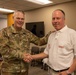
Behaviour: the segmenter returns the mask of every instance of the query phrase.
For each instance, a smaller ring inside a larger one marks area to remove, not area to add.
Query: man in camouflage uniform
[[[28,63],[23,60],[26,59],[26,54],[29,53],[30,53],[29,47],[30,49],[30,43],[33,43],[38,45],[39,41],[39,38],[37,37],[29,31],[22,28],[22,27],[24,23],[24,18],[25,16],[23,12],[19,11],[15,11],[14,16],[13,14],[14,23],[13,25],[5,28],[0,31],[0,52],[2,56],[3,60],[1,68],[1,75],[28,75],[28,67],[29,67]]]

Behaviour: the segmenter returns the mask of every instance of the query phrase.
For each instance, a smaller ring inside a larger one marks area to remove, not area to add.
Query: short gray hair
[[[25,15],[24,11],[19,10],[15,10],[13,14],[13,16],[18,12],[20,12]]]

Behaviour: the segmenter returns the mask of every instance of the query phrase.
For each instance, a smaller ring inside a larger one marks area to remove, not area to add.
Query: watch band
[[[68,70],[66,71],[67,75],[72,75]]]

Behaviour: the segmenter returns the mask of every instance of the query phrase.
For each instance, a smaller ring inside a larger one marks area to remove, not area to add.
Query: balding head
[[[53,13],[57,11],[61,12],[63,15],[64,20],[65,18],[65,12],[64,11],[60,9],[55,9],[57,10],[53,11]]]
[[[58,30],[62,29],[65,25],[65,14],[63,10],[59,9],[55,10],[52,14],[52,23],[55,29]]]

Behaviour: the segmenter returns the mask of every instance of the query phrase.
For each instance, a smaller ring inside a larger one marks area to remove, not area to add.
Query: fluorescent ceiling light
[[[46,0],[26,0],[28,1],[39,4],[43,5],[51,3],[54,3],[52,1]]]
[[[5,8],[0,8],[0,11],[3,12],[8,12],[9,13],[14,12],[14,10],[4,9]]]

